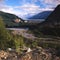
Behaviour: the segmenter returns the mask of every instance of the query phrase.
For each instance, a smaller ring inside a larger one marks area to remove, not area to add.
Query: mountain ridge
[[[19,23],[16,23],[20,21],[19,20],[23,21],[23,19],[13,14],[4,12],[2,11],[0,11],[0,17],[2,17],[4,22],[6,26],[12,26],[10,27],[15,26],[19,26]]]
[[[60,5],[58,5],[55,9],[45,20],[44,22],[43,20],[43,22],[36,25],[36,29],[39,34],[39,32],[42,33],[42,35],[48,35],[55,36],[59,36],[60,38]]]
[[[44,11],[42,12],[37,14],[29,18],[30,19],[45,19],[50,15],[52,11]]]

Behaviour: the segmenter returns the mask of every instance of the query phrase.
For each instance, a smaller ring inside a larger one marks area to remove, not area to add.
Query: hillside
[[[18,20],[19,22],[19,20],[23,21],[23,19],[22,19],[17,16],[13,14],[8,13],[0,11],[0,17],[2,17],[7,27],[8,26],[12,26],[10,27],[15,26],[19,26]],[[18,23],[18,24],[17,25],[17,23]]]
[[[35,26],[34,25],[34,29],[32,26],[32,29],[36,36],[38,35],[39,37],[40,35],[44,36],[42,35],[46,36],[44,35],[51,36],[49,35],[54,36],[59,36],[60,38],[60,5],[58,5],[55,9],[45,20],[46,21],[44,21],[41,23],[40,23]]]
[[[53,27],[57,26],[58,28],[58,24],[60,28],[60,5],[58,5],[55,9],[46,19],[46,20],[41,24],[45,26],[46,24],[48,27],[52,27],[55,26]]]
[[[38,29],[42,31],[40,32],[43,32],[43,34],[47,35],[45,34],[49,35],[60,36],[60,5],[58,5],[53,12],[49,15],[45,21],[40,24],[37,25],[39,25]]]
[[[52,11],[44,11],[42,12],[37,14],[29,18],[30,19],[45,19],[50,15]]]
[[[60,5],[58,5],[55,9],[48,17],[46,20],[46,21],[53,22],[60,22]]]

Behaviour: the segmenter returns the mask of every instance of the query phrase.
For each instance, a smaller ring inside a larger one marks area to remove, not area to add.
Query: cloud
[[[44,0],[45,3],[48,3],[53,4],[51,3],[56,4],[54,3],[59,4],[60,4],[60,0]]]
[[[44,0],[44,3],[51,6],[52,7],[54,7],[58,5],[59,3],[60,5],[60,0]]]
[[[29,16],[30,16],[34,15],[43,11],[52,10],[54,9],[45,8],[45,9],[40,7],[40,6],[33,4],[31,4],[27,3],[29,4],[24,4],[20,6],[13,6],[15,7],[5,5],[1,5],[0,7],[0,11],[2,11],[10,13],[15,14],[20,17],[25,18]]]
[[[24,11],[32,13],[35,13],[37,10],[37,13],[40,8],[41,7],[34,4],[24,4],[24,5],[16,7],[16,8],[21,9]]]
[[[60,0],[39,0],[40,2],[40,4],[41,2],[43,6],[44,4],[46,8],[53,8],[54,6],[54,8],[58,5],[60,4]],[[38,0],[37,1],[38,3]]]
[[[0,11],[2,11],[15,14],[21,17],[22,17],[26,16],[30,14],[31,15],[33,15],[39,11],[36,10],[39,10],[39,6],[37,6],[34,4],[25,4],[21,6],[13,6],[15,7],[4,5],[0,5]],[[30,7],[29,8],[29,6],[30,6]]]
[[[20,12],[21,10],[20,15],[22,14],[22,16],[26,16],[25,17],[34,15],[43,11],[48,11],[49,10],[50,11],[54,9],[45,8],[41,8],[39,5],[33,4],[26,3],[28,4],[24,4],[20,6],[16,6],[15,8],[20,10]],[[21,14],[21,12],[22,12],[22,13]]]
[[[3,1],[5,0],[0,0],[0,2]]]
[[[24,2],[19,6],[9,6],[5,4],[2,4],[1,2],[0,7],[0,11],[8,12],[9,13],[16,14],[18,16],[23,18],[34,15],[35,14],[39,13],[43,11],[47,11],[50,10],[48,11],[53,10],[52,7],[56,6],[54,5],[55,3],[53,3],[54,0],[31,0],[29,4],[29,2]],[[39,1],[40,3],[41,4],[45,6],[44,8],[42,8],[41,5],[38,5],[35,3]],[[56,1],[56,4],[57,4],[60,3],[60,2]],[[4,1],[6,0],[2,0]]]

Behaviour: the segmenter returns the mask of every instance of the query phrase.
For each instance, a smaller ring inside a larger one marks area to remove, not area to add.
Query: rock
[[[2,50],[0,52],[0,58],[2,58],[6,59],[8,57],[8,53]]]
[[[29,51],[26,53],[27,52],[20,54],[22,55],[19,55],[15,52],[9,52],[11,51],[7,52],[6,52],[2,50],[0,52],[0,60],[60,60],[60,56],[59,58],[56,54],[52,54],[55,53],[55,49],[49,48],[50,49],[45,49],[41,48],[43,49],[39,48],[33,49],[31,52],[29,47]],[[49,51],[46,51],[47,50]],[[51,53],[52,52],[54,53]]]
[[[27,53],[32,51],[29,47],[27,50]]]
[[[39,50],[39,48],[37,49],[35,49],[25,54],[23,57],[23,54],[21,58],[23,58],[19,60],[59,60],[60,58],[56,56],[57,57],[53,57],[55,53],[55,50],[53,49],[48,49],[48,51],[45,50],[47,49],[43,49],[43,48]],[[50,50],[53,52],[52,54],[50,51]],[[41,51],[40,52],[40,50],[41,50]],[[54,53],[54,54],[53,55],[53,53]]]

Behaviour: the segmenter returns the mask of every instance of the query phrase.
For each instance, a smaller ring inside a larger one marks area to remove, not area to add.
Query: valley
[[[52,11],[47,12],[49,16],[45,18],[45,15],[44,18],[46,19],[39,19],[38,21],[38,19],[34,21],[35,20],[28,20],[28,21],[18,17],[19,16],[15,16],[17,15],[7,13],[0,11],[0,51],[1,49],[0,54],[0,59],[3,60],[10,60],[8,59],[13,60],[60,60],[60,5],[58,5],[55,9],[55,10],[51,12]],[[43,16],[41,15],[37,14],[40,16]],[[43,13],[46,14],[46,12]],[[37,16],[36,14],[35,17]],[[42,20],[44,21],[41,21]]]

